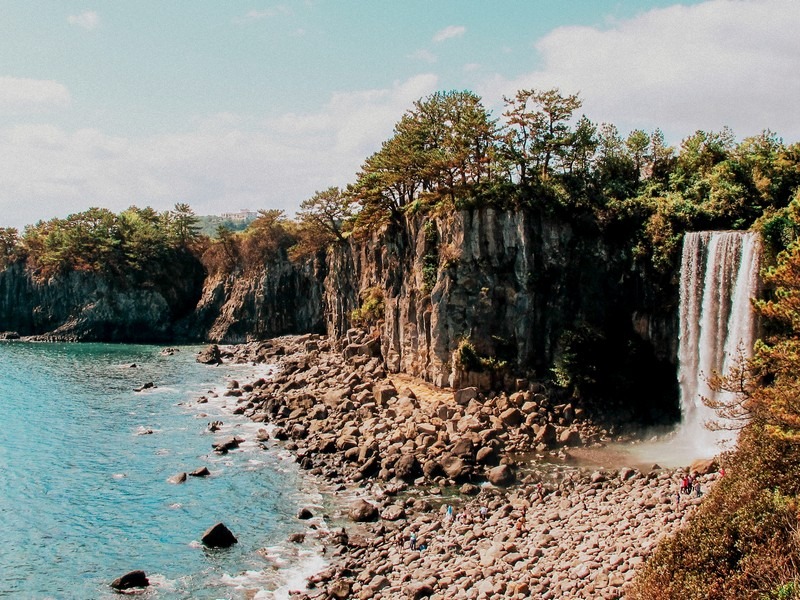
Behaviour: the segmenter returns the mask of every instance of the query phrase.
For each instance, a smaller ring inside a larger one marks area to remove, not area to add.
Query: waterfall
[[[702,397],[725,400],[723,395],[710,389],[707,381],[714,373],[725,374],[739,357],[751,358],[756,334],[756,321],[750,300],[758,293],[760,246],[757,234],[745,232],[698,232],[685,234],[680,277],[679,380],[681,399],[682,425],[678,435],[683,441],[706,455],[716,454],[723,446],[731,444],[733,433],[724,431],[711,431],[704,425],[711,420],[718,420],[716,413],[702,402]]]

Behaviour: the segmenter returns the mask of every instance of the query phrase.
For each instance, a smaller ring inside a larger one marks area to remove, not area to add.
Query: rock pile
[[[627,468],[614,473],[566,467],[544,474],[525,470],[513,457],[520,452],[566,456],[567,447],[610,441],[610,432],[590,423],[581,407],[552,401],[539,384],[523,382],[514,393],[483,394],[475,387],[446,392],[403,377],[387,377],[376,346],[362,335],[349,339],[343,353],[335,352],[329,339],[310,335],[220,349],[220,358],[252,362],[275,361],[279,367],[274,377],[231,387],[236,412],[275,427],[259,430],[258,441],[278,440],[295,453],[300,466],[344,489],[355,483],[360,497],[347,510],[352,530],[339,529],[326,536],[315,529],[329,547],[333,565],[308,580],[308,591],[295,593],[299,598],[340,598],[379,599],[402,598],[473,599],[494,598],[620,598],[633,574],[662,537],[676,530],[702,498],[677,494],[683,471],[654,468],[649,473]],[[717,476],[710,465],[699,478],[704,492]],[[461,492],[446,501],[455,506],[447,510],[440,492],[444,486]],[[293,543],[304,543],[309,532],[292,536]]]

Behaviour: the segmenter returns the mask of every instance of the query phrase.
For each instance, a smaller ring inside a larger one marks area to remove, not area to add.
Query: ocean
[[[302,545],[287,542],[288,534],[306,531],[311,524],[324,527],[319,516],[309,523],[296,520],[299,508],[309,505],[317,516],[323,511],[323,496],[314,481],[301,472],[289,454],[275,445],[264,450],[253,441],[259,426],[231,412],[237,400],[221,395],[230,379],[245,382],[268,374],[267,366],[206,366],[194,362],[198,347],[182,347],[172,356],[161,355],[159,346],[0,342],[0,591],[0,597],[29,598],[115,598],[108,583],[130,570],[144,569],[151,582],[146,598],[286,598],[290,589],[303,589],[305,577],[326,565],[311,534]],[[230,549],[208,550],[199,543],[202,532],[221,520],[240,541]],[[225,456],[212,451],[212,442],[235,434],[248,442]],[[205,466],[212,472],[209,478],[190,477],[184,484],[169,483],[169,477]],[[208,422],[223,420],[221,432],[207,432]],[[199,405],[197,398],[214,390],[219,396]],[[140,392],[133,390],[150,380],[158,387]]]

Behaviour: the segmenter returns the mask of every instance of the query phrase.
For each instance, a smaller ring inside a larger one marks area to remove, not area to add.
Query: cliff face
[[[172,265],[155,277],[106,277],[86,272],[71,272],[40,281],[22,264],[14,264],[0,272],[0,331],[6,330],[50,340],[115,341],[168,341],[175,338],[174,324],[193,309],[198,300],[203,274],[202,267],[195,261],[187,260]]]
[[[637,388],[636,378],[646,374],[651,384],[663,381],[664,393],[673,397],[675,344],[674,306],[653,295],[643,274],[632,270],[624,243],[616,247],[593,231],[575,231],[576,225],[531,211],[501,211],[486,209],[460,212],[435,219],[413,218],[330,252],[325,292],[327,330],[341,337],[350,325],[349,315],[358,307],[365,290],[381,290],[384,304],[384,319],[374,325],[380,337],[388,370],[408,372],[440,385],[492,384],[492,364],[507,363],[513,373],[549,379],[553,365],[587,372],[597,381],[626,394],[625,386]],[[457,349],[467,342],[488,367],[465,370]],[[621,371],[626,380],[613,382],[612,371]]]
[[[277,260],[241,275],[229,274],[206,278],[201,299],[192,316],[183,326],[195,336],[216,342],[237,343],[291,333],[324,332],[323,301],[323,281],[325,277],[325,263],[320,261],[312,261],[302,264],[293,264],[286,260]]]

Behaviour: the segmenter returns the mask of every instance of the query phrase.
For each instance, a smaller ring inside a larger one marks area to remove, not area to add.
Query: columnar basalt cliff
[[[542,378],[551,378],[551,368],[566,361],[595,361],[580,366],[594,372],[594,378],[613,386],[622,395],[639,377],[664,386],[664,395],[674,397],[675,302],[657,301],[642,272],[632,269],[630,257],[594,231],[575,230],[581,226],[534,211],[504,211],[488,209],[462,211],[436,218],[413,216],[401,224],[391,224],[365,238],[357,238],[330,251],[325,289],[327,330],[340,339],[351,324],[350,316],[367,291],[381,290],[384,308],[383,320],[371,324],[381,340],[383,356],[389,371],[411,373],[441,386],[492,385],[500,373]],[[473,364],[458,355],[465,344],[474,352]]]

